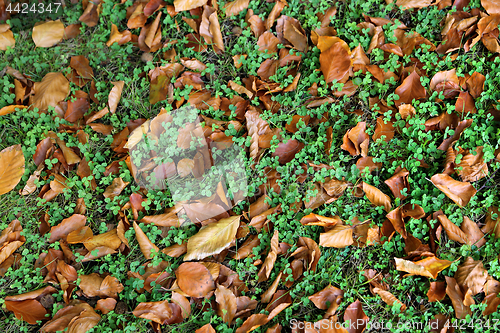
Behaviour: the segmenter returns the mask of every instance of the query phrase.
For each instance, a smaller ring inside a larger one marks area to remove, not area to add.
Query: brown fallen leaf
[[[5,297],[5,304],[7,311],[13,312],[18,319],[28,322],[29,324],[36,325],[38,320],[48,320],[49,318],[44,316],[49,312],[41,305],[40,300],[46,295],[51,295],[58,292],[53,286],[46,286],[48,287],[38,289],[27,293]]]
[[[115,82],[110,82],[113,84],[113,88],[111,90],[109,94],[108,100],[109,110],[111,113],[115,113],[122,94],[123,89],[124,85],[124,81],[119,81]]]
[[[72,216],[61,221],[58,225],[51,227],[50,234],[49,243],[52,243],[60,239],[64,239],[72,232],[81,229],[85,224],[87,220],[84,215],[77,214],[73,214]]]
[[[207,297],[215,288],[214,280],[208,269],[200,263],[196,262],[189,262],[187,263],[182,263],[175,272],[177,279],[178,286],[183,292],[192,297]]]
[[[410,273],[409,275],[416,275],[425,276],[431,278],[436,279],[438,274],[443,270],[450,266],[452,263],[451,261],[438,259],[437,257],[430,257],[414,262],[413,262],[395,257],[396,267],[397,270],[404,271]]]
[[[413,99],[417,100],[422,99],[426,97],[426,90],[422,85],[420,81],[420,77],[415,70],[409,76],[405,78],[401,85],[396,88],[395,92],[399,97],[399,99],[394,101],[397,107],[403,104],[412,104]]]
[[[427,293],[428,298],[429,302],[433,302],[442,301],[446,295],[446,282],[442,281],[436,281],[434,282],[430,282],[430,287]]]
[[[362,185],[363,191],[366,195],[366,196],[371,203],[376,206],[383,206],[388,213],[391,209],[391,201],[389,197],[380,190],[379,189],[364,182],[362,182]]]
[[[176,13],[177,12],[190,10],[204,5],[207,3],[207,0],[174,0],[174,5]]]
[[[320,240],[319,245],[325,247],[344,248],[354,243],[353,234],[353,228],[350,226],[338,224],[331,229],[325,233],[320,233]]]
[[[343,138],[343,143],[341,148],[349,152],[353,156],[361,155],[366,157],[368,150],[369,137],[366,133],[366,122],[359,122],[356,126],[352,128],[347,131]]]
[[[63,38],[65,30],[64,24],[59,20],[54,21],[38,22],[33,26],[32,38],[36,46],[45,48],[53,46],[60,42]]]
[[[118,176],[118,178],[113,179],[112,184],[108,186],[103,194],[104,198],[109,198],[112,200],[117,196],[121,194],[121,193],[129,183],[130,182],[124,182],[122,178]]]
[[[152,259],[153,257],[153,252],[158,254],[159,250],[159,249],[156,245],[152,243],[136,222],[134,220],[133,225],[133,227],[135,231],[137,240],[139,244],[141,251],[147,260],[148,259]]]
[[[71,300],[68,305],[60,309],[52,318],[52,319],[40,328],[40,332],[55,332],[59,331],[76,332],[85,332],[97,325],[101,318],[88,303],[77,300]]]
[[[481,292],[483,292],[483,288],[485,285],[489,276],[488,271],[484,267],[482,261],[479,260],[475,261],[472,257],[467,257],[464,263],[458,266],[457,270],[454,277],[457,283],[461,286],[467,287],[472,293],[472,295],[476,295]]]
[[[0,196],[14,189],[21,179],[24,174],[25,168],[25,160],[21,145],[17,145],[11,146],[0,151]]]
[[[400,304],[401,305],[400,309],[402,313],[405,311],[407,307],[391,293],[389,291],[383,290],[379,288],[373,288],[374,293],[379,295],[384,302],[390,306],[392,306],[396,303]]]
[[[320,67],[326,82],[329,83],[335,80],[339,82],[343,82],[347,81],[349,71],[352,67],[351,53],[348,47],[347,48],[340,42],[335,42],[331,47],[324,51],[320,55]]]
[[[134,316],[141,318],[152,320],[152,321],[161,325],[169,323],[173,318],[175,322],[176,312],[180,310],[176,304],[170,303],[166,300],[162,301],[150,302],[143,302],[139,303],[137,307],[133,311]],[[182,317],[178,318],[182,321]]]
[[[249,2],[249,0],[235,0],[231,2],[227,2],[223,7],[225,11],[226,17],[233,16],[238,14],[244,10],[248,8]]]
[[[455,315],[457,319],[465,319],[467,315],[472,315],[472,312],[469,306],[464,305],[464,295],[462,291],[454,278],[446,276],[445,277],[447,285],[446,289],[446,293],[450,298],[452,302],[453,307],[455,311]]]
[[[447,234],[449,239],[456,241],[462,244],[470,243],[469,242],[467,235],[456,225],[452,222],[451,222],[444,214],[437,217]]]
[[[51,72],[46,74],[43,78],[41,82],[34,83],[34,94],[31,99],[33,106],[37,108],[41,111],[47,110],[48,106],[56,107],[60,101],[62,101],[68,96],[70,88],[69,82],[62,73]]]
[[[226,324],[230,325],[237,311],[237,306],[236,297],[232,291],[221,285],[219,285],[215,291],[216,301],[218,305],[217,309],[217,313],[222,319]]]
[[[362,304],[358,299],[356,301],[350,304],[346,309],[344,315],[344,322],[349,322],[349,328],[348,333],[362,333],[365,329],[367,325],[370,318],[365,314],[362,308]]]
[[[410,193],[410,187],[408,181],[409,171],[404,168],[397,172],[391,177],[384,182],[391,190],[391,191],[396,198],[405,199]],[[406,195],[401,193],[403,189],[407,189]]]
[[[455,180],[446,174],[436,174],[431,177],[431,182],[440,190],[457,204],[461,207],[463,207],[467,205],[472,197],[476,194],[476,190],[470,183],[466,182],[462,182]]]

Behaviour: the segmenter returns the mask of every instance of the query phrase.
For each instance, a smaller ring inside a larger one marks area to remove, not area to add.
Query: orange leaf
[[[238,14],[244,10],[248,8],[249,2],[249,0],[234,0],[236,1],[229,2],[224,5],[224,6],[226,17],[233,16]]]
[[[41,111],[47,110],[48,106],[56,107],[60,101],[62,101],[66,98],[69,93],[70,87],[69,82],[62,73],[51,72],[46,74],[43,78],[41,82],[34,83],[34,95],[32,99],[33,106],[37,108]]]
[[[219,285],[215,291],[216,301],[218,304],[217,310],[217,314],[222,318],[222,321],[230,325],[237,311],[237,306],[236,297],[232,291],[221,285]]]
[[[354,244],[353,235],[353,228],[349,226],[337,224],[331,229],[328,232],[320,234],[320,240],[319,245],[325,247],[345,248],[345,247]]]
[[[350,55],[350,50],[346,50],[340,42],[338,42],[333,44],[330,48],[320,54],[320,67],[326,82],[329,83],[335,80],[339,82],[343,82],[343,80],[348,74],[352,66],[352,61]]]
[[[157,253],[159,252],[159,248],[154,244],[153,244],[142,230],[134,220],[133,225],[133,227],[136,233],[136,237],[138,241],[141,251],[145,257],[147,259],[151,259],[153,256],[153,250]]]
[[[400,98],[394,101],[397,107],[403,104],[412,104],[413,99],[417,100],[422,99],[426,97],[426,90],[422,85],[420,81],[420,77],[415,70],[409,76],[405,78],[402,84],[396,88],[395,92]]]
[[[207,0],[174,0],[174,5],[176,13],[177,12],[190,10],[204,5],[207,3]]]
[[[373,205],[378,206],[383,206],[388,213],[391,209],[391,201],[389,197],[380,190],[379,189],[364,182],[362,184],[364,193],[365,193],[368,199]]]
[[[467,205],[472,197],[477,193],[476,189],[468,182],[462,182],[455,180],[446,174],[436,174],[431,177],[431,182],[440,190],[457,204],[461,207],[463,207]]]
[[[179,288],[185,293],[192,297],[207,297],[211,291],[215,290],[215,285],[214,280],[208,269],[200,263],[194,262],[187,262],[181,264],[175,272]]]

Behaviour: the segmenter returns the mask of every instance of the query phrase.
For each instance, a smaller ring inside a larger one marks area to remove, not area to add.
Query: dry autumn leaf
[[[37,22],[33,28],[32,37],[34,42],[37,47],[43,47],[45,48],[53,46],[60,42],[63,38],[65,32],[65,28],[63,23],[59,20],[55,21]]]
[[[229,246],[234,239],[240,223],[241,216],[230,216],[232,217],[225,218],[201,228],[198,233],[191,237],[188,241],[187,248],[187,252],[183,260],[185,261],[198,259],[197,260],[203,259],[211,255],[217,254]]]
[[[16,145],[5,148],[0,153],[0,196],[14,189],[21,179],[24,173],[25,169],[25,160],[21,145]]]

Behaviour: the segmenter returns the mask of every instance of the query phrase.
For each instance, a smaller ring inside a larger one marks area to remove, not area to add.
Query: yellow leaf
[[[3,149],[0,153],[0,195],[4,194],[14,189],[21,179],[24,173],[25,169],[25,159],[22,150],[21,145],[15,145]]]
[[[41,22],[36,23],[33,29],[32,37],[34,42],[36,46],[41,47],[50,47],[55,45],[60,42],[63,38],[65,29],[64,24],[59,20],[55,21]]]
[[[188,240],[187,248],[187,252],[184,258],[184,261],[199,259],[199,260],[207,257],[211,255],[217,254],[229,246],[234,239],[238,228],[241,216],[232,216],[210,224],[200,229],[200,231]]]

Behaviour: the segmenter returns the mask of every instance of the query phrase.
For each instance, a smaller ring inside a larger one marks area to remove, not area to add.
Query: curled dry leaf
[[[468,182],[462,182],[455,180],[446,174],[436,174],[431,177],[431,182],[448,197],[461,207],[463,207],[467,205],[472,197],[477,193],[476,189]]]
[[[137,307],[133,311],[134,316],[141,318],[152,320],[152,321],[161,325],[169,323],[172,319],[176,319],[175,316],[177,311],[174,310],[179,310],[177,305],[170,303],[166,300],[162,301],[152,302],[143,302],[139,303]]]
[[[252,331],[263,325],[267,324],[269,321],[268,316],[264,314],[253,314],[246,320],[243,323],[235,332],[236,333],[247,333]]]
[[[203,297],[207,297],[215,288],[214,280],[208,269],[200,263],[194,262],[189,262],[187,263],[182,263],[175,272],[177,278],[177,282],[180,289],[189,296],[198,298]]]
[[[147,259],[151,259],[153,256],[153,251],[158,254],[159,250],[159,249],[156,245],[152,243],[136,222],[134,220],[133,225],[133,227],[135,231],[136,235],[141,251],[145,257]]]
[[[431,302],[442,301],[446,295],[446,283],[443,281],[436,281],[434,282],[430,282],[430,287],[427,293],[428,298],[429,302]]]
[[[70,217],[65,219],[56,226],[51,227],[50,234],[49,243],[52,243],[60,239],[64,239],[72,232],[81,229],[85,225],[86,221],[86,216],[78,214],[74,214]]]
[[[467,287],[472,293],[472,295],[476,295],[481,292],[483,292],[483,288],[485,285],[489,276],[488,271],[484,267],[482,261],[479,260],[475,261],[472,257],[468,257],[465,262],[458,266],[457,270],[454,277],[459,285]]]
[[[99,310],[104,314],[110,313],[109,312],[114,310],[117,302],[114,298],[107,298],[105,299],[101,299],[97,301],[97,306],[96,304],[95,310]]]
[[[40,332],[54,332],[58,331],[77,332],[85,332],[97,325],[101,318],[89,304],[76,300],[72,300],[68,306],[64,307],[57,312],[51,320],[41,327]]]
[[[183,260],[185,261],[198,259],[199,260],[218,253],[227,248],[235,238],[240,222],[241,216],[231,216],[212,223],[211,223],[201,228],[198,233],[193,236],[188,240],[187,249],[187,253]]]
[[[373,288],[374,293],[379,295],[385,303],[391,306],[395,303],[397,303],[401,305],[400,309],[403,313],[406,309],[406,305],[396,298],[393,294],[388,291],[383,290],[379,288]]]
[[[412,104],[413,99],[417,100],[422,99],[426,97],[426,90],[422,85],[420,81],[420,77],[415,70],[410,75],[406,77],[401,85],[396,88],[395,92],[399,97],[399,99],[394,101],[397,107],[403,104]]]
[[[118,178],[113,179],[112,184],[108,186],[103,194],[104,198],[109,198],[112,200],[117,196],[121,194],[121,193],[129,183],[130,182],[124,182],[122,178],[118,176]]]
[[[352,156],[356,156],[360,154],[363,156],[367,155],[369,139],[368,133],[367,135],[365,131],[366,129],[366,122],[360,122],[353,128],[349,129],[346,133],[343,138],[343,143],[341,148],[349,152]]]
[[[450,298],[452,302],[453,307],[455,311],[455,315],[457,319],[465,319],[467,315],[472,315],[472,312],[469,306],[464,305],[464,295],[460,287],[457,283],[455,279],[447,276],[445,276],[446,281],[447,285],[446,289],[446,293]]]
[[[11,146],[0,151],[0,196],[14,189],[21,179],[24,173],[25,169],[25,160],[21,145],[17,145]]]
[[[402,271],[408,272],[411,275],[416,275],[425,276],[431,278],[436,279],[438,274],[443,270],[450,266],[452,263],[451,261],[438,259],[437,257],[430,257],[414,262],[398,258],[395,258],[396,264],[396,269]]]
[[[226,15],[226,17],[233,16],[238,14],[244,10],[248,8],[249,2],[249,0],[234,0],[236,1],[229,2],[225,4],[223,8],[224,8]]]
[[[330,316],[335,314],[336,309],[339,307],[342,301],[344,293],[342,290],[331,285],[329,285],[322,290],[308,297],[313,303],[317,308],[324,310],[328,310],[327,312]]]
[[[456,241],[462,244],[470,243],[469,242],[467,235],[456,225],[452,222],[444,215],[444,214],[437,217],[439,221],[445,230],[447,234],[449,239]]]
[[[115,82],[110,82],[113,84],[113,88],[111,90],[109,94],[108,100],[109,110],[111,113],[115,113],[119,102],[120,100],[124,85],[124,81],[119,81]]]
[[[59,20],[55,21],[37,22],[33,28],[32,37],[34,42],[37,47],[50,47],[60,42],[63,38],[65,30],[64,24]]]
[[[391,190],[391,191],[396,198],[405,199],[410,192],[410,187],[408,182],[408,178],[409,172],[404,168],[397,172],[391,177],[384,182]],[[405,189],[407,189],[406,194],[407,195],[400,193]]]
[[[391,209],[391,201],[389,197],[377,188],[368,184],[364,182],[363,181],[362,186],[363,190],[366,195],[368,199],[373,205],[378,206],[383,206],[388,213]]]

